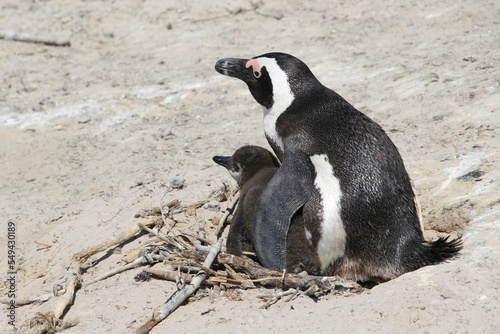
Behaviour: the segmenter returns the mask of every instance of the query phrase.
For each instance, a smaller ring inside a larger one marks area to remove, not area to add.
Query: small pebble
[[[162,132],[161,137],[163,139],[168,139],[172,134],[172,130],[168,128],[169,129],[166,129]]]
[[[91,118],[87,116],[83,116],[85,117],[82,117],[78,119],[78,123],[83,124],[90,122]]]
[[[212,211],[220,211],[220,203],[218,202],[207,202],[201,207],[204,209]]]

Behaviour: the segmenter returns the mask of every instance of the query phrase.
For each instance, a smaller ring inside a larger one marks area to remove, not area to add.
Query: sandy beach
[[[154,328],[151,333],[368,333],[500,333],[500,116],[500,1],[415,1],[387,3],[383,1],[335,2],[307,1],[226,1],[204,2],[147,0],[99,1],[4,1],[0,5],[0,34],[23,34],[70,42],[70,46],[57,46],[0,39],[0,282],[1,298],[8,296],[8,221],[16,224],[16,298],[21,299],[52,293],[54,286],[63,283],[72,255],[118,236],[139,222],[138,213],[175,199],[186,205],[202,200],[194,215],[180,212],[178,230],[213,232],[228,203],[213,195],[227,188],[233,193],[237,186],[226,170],[212,162],[213,155],[229,155],[245,143],[270,148],[264,136],[261,109],[242,82],[220,75],[214,69],[216,60],[227,57],[248,58],[272,51],[288,52],[303,60],[321,81],[382,126],[399,149],[417,191],[428,239],[448,234],[463,236],[464,248],[460,257],[447,263],[423,268],[358,294],[326,295],[316,301],[304,296],[263,309],[259,289],[205,289],[206,297],[192,299]],[[78,319],[79,323],[64,333],[126,333],[135,331],[176,289],[175,283],[158,280],[139,282],[133,279],[142,269],[136,268],[80,289],[64,319]],[[52,311],[58,298],[16,308],[14,326],[8,323],[8,310],[4,304],[0,329],[23,333],[35,313]],[[89,280],[123,263],[122,256],[152,240],[144,236],[123,245],[119,251],[93,256],[101,262],[83,274]]]

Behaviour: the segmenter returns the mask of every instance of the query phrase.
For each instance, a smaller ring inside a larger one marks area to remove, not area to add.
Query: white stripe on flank
[[[283,152],[283,144],[282,140],[278,135],[276,129],[276,122],[279,116],[290,106],[294,99],[294,97],[289,84],[287,75],[280,67],[274,58],[261,57],[256,59],[261,68],[265,67],[271,79],[273,90],[273,103],[272,107],[268,109],[263,106],[264,116],[264,126],[265,134],[279,146]]]
[[[323,221],[321,227],[321,238],[318,244],[317,251],[323,271],[335,260],[343,256],[344,254],[346,239],[346,235],[341,217],[341,192],[339,180],[334,176],[334,172],[328,158],[325,154],[309,156],[316,170],[315,186],[318,190],[321,196],[322,204],[322,208],[321,212]]]

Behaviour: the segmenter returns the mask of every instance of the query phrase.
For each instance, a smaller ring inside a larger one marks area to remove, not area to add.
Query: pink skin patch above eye
[[[245,64],[246,68],[252,67],[252,70],[254,75],[257,79],[260,78],[261,74],[261,68],[257,60],[255,59],[251,59]]]

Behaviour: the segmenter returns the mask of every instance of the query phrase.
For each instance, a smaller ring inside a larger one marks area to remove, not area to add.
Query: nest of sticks
[[[64,283],[55,285],[53,293],[17,301],[17,307],[33,303],[42,303],[52,298],[58,298],[54,309],[45,313],[40,312],[25,323],[27,334],[54,333],[69,327],[76,326],[79,322],[66,319],[79,289],[136,267],[143,266],[142,272],[135,276],[135,281],[145,281],[154,278],[175,282],[177,289],[163,305],[158,306],[150,320],[135,330],[137,334],[149,333],[152,328],[172,313],[200,288],[208,289],[219,286],[245,289],[268,288],[268,293],[258,296],[264,300],[263,308],[267,308],[280,300],[291,300],[299,296],[306,296],[317,298],[326,294],[360,293],[364,288],[354,282],[335,277],[312,276],[275,271],[265,268],[247,256],[237,256],[221,252],[223,241],[222,235],[228,219],[238,200],[238,193],[236,193],[211,236],[190,231],[178,231],[174,214],[181,211],[191,215],[206,202],[201,201],[183,207],[177,199],[159,207],[144,211],[135,216],[143,219],[116,238],[82,251],[70,257],[70,265],[65,276]],[[91,257],[99,253],[108,251],[130,240],[144,235],[153,235],[155,239],[148,245],[132,251],[123,257],[124,265],[91,279],[86,279],[85,274],[89,268],[97,266],[99,261],[91,262]]]

